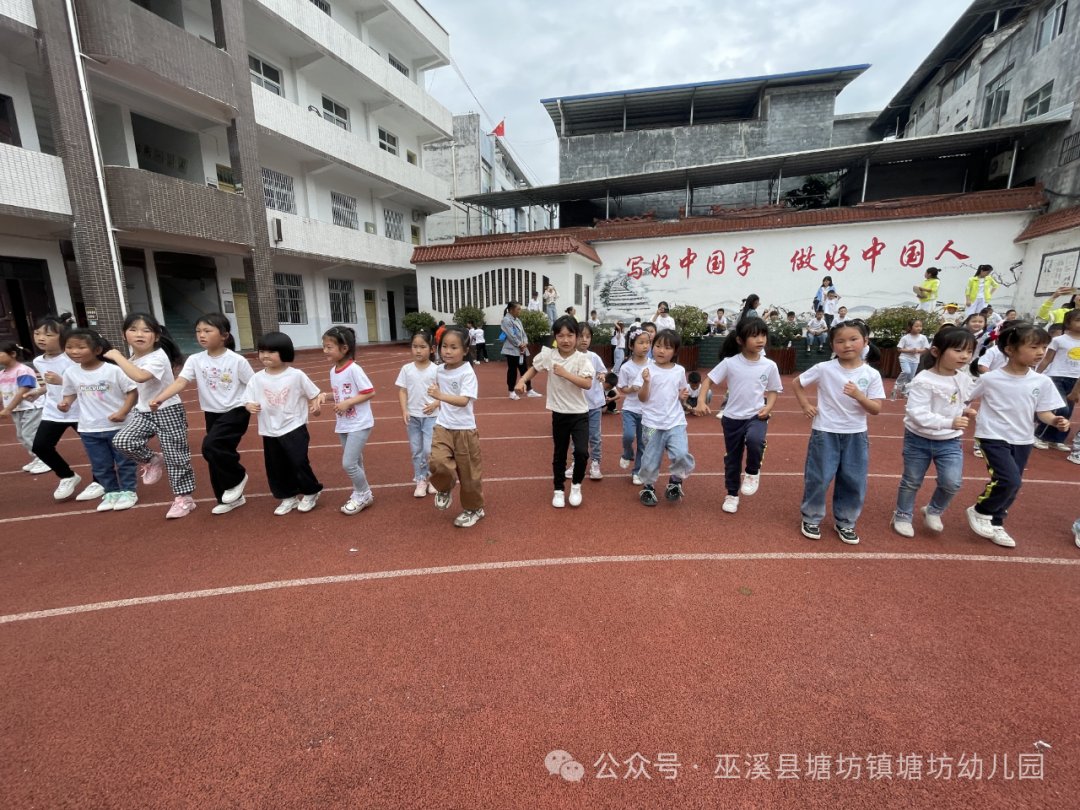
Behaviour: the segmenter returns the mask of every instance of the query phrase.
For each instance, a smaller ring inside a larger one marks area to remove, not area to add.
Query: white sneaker
[[[892,527],[897,534],[906,537],[914,537],[914,532],[913,525],[909,522],[899,521],[894,519],[892,523]]]
[[[1039,438],[1035,438],[1033,444],[1036,449],[1045,450],[1050,448],[1050,445],[1045,441]]]
[[[216,505],[211,511],[211,513],[216,515],[230,512],[246,503],[246,500],[242,495],[239,499],[231,503],[226,504],[224,503]]]
[[[414,492],[414,498],[421,498],[425,497],[428,492],[428,488],[429,486],[426,481],[421,481],[416,483],[416,486]]]
[[[1080,522],[1073,524],[1072,529],[1075,544],[1080,548]]]
[[[299,500],[294,497],[290,497],[283,500],[274,511],[274,515],[280,516],[287,514],[299,506]]]
[[[600,467],[600,462],[593,460],[590,465],[589,476],[591,480],[601,480],[603,477]]]
[[[120,494],[119,492],[113,492],[104,494],[101,502],[95,510],[99,512],[111,511],[115,508],[115,504]]]
[[[70,497],[82,479],[78,474],[74,474],[72,477],[61,480],[53,496],[55,500],[60,501],[64,500]]]
[[[36,475],[51,472],[51,468],[43,461],[37,458],[27,471],[32,474]]]
[[[533,398],[539,398],[544,395],[534,390],[529,390],[526,397]]]
[[[977,534],[983,537],[990,539],[994,538],[994,528],[989,517],[976,512],[974,506],[967,508],[966,512],[970,528]]]
[[[21,468],[23,471],[30,472],[31,468],[36,464],[38,460],[36,457],[32,457],[30,461]]]
[[[437,494],[437,491],[429,482],[427,486],[427,490],[428,494]]]
[[[740,490],[740,494],[749,496],[755,494],[758,490],[759,486],[760,474],[756,475],[751,475],[746,472]]]
[[[973,450],[973,456],[980,458],[984,458],[984,454],[980,446],[976,445]]]
[[[234,502],[244,495],[244,489],[249,479],[249,477],[246,473],[243,479],[237,486],[226,490],[223,494],[221,499],[223,503],[228,504]]]
[[[722,508],[723,512],[736,513],[738,509],[739,500],[738,496],[726,495]]]
[[[373,504],[373,496],[369,493],[367,497],[358,499],[355,496],[350,498],[341,508],[342,513],[348,515],[354,515],[367,508]]]
[[[1072,449],[1070,445],[1060,442],[1052,443],[1051,442],[1050,447],[1057,450],[1071,453]]]
[[[624,469],[628,469],[632,466],[633,460],[620,457],[619,464],[620,468]]]
[[[1067,458],[1067,460],[1075,464],[1080,465],[1080,452],[1072,452]]]
[[[132,508],[138,502],[138,498],[136,492],[126,491],[121,491],[118,495],[114,502],[113,511],[120,511]]]
[[[88,501],[103,497],[106,494],[103,488],[97,481],[93,481],[74,499],[77,501]]]
[[[935,532],[941,532],[944,528],[943,522],[941,520],[940,516],[929,512],[927,507],[923,507],[921,510],[924,516],[924,524],[930,529]]]
[[[632,475],[632,485],[643,486],[643,482],[639,475]]]
[[[573,467],[572,465],[566,469],[565,474],[565,478],[570,479],[572,478],[573,472]]]
[[[509,399],[514,400],[520,400],[520,399],[519,395],[515,392],[510,392],[509,397]]]
[[[1001,547],[1012,548],[1016,545],[1015,540],[1005,531],[1003,527],[998,526],[994,526],[991,539],[993,543]]]
[[[716,418],[718,419],[722,419],[723,417],[723,411],[721,410],[716,414]]]
[[[565,508],[565,493],[562,491],[554,491],[552,502],[552,506],[556,508]]]
[[[470,527],[474,525],[485,516],[483,509],[473,511],[465,510],[455,519],[454,524],[457,527]]]
[[[312,510],[315,506],[321,493],[319,492],[310,495],[302,495],[299,501],[298,511],[306,513]]]
[[[572,484],[568,500],[569,504],[575,507],[580,505],[582,501],[581,488],[581,484]]]

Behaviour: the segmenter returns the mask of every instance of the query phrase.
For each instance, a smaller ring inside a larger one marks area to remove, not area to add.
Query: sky
[[[451,66],[428,73],[429,92],[455,114],[480,111],[482,124],[490,129],[505,118],[506,139],[536,184],[558,182],[558,146],[555,127],[539,100],[543,98],[687,83],[869,63],[873,66],[838,95],[837,113],[881,110],[967,7],[971,0],[669,0],[664,3],[626,0],[420,0],[449,33],[452,56],[479,102],[470,94]]]

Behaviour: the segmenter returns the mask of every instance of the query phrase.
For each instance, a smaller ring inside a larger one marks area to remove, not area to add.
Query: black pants
[[[323,489],[312,470],[308,458],[309,436],[306,424],[301,426],[279,437],[263,437],[264,457],[269,486],[273,495],[280,499],[315,494]]]
[[[75,474],[68,464],[56,450],[59,441],[67,429],[71,427],[78,435],[77,422],[56,422],[41,420],[34,440],[31,452],[38,458],[45,463],[62,479],[72,478]]]
[[[1001,440],[983,438],[979,441],[991,479],[984,491],[978,498],[974,507],[975,511],[991,518],[992,525],[1001,526],[1008,513],[1009,508],[1015,500],[1022,485],[1022,476],[1032,450],[1033,445],[1013,445]]]
[[[517,381],[519,373],[523,376],[528,371],[527,362],[527,358],[523,356],[519,357],[508,355],[504,355],[508,365],[507,372],[507,385],[510,392],[514,391]],[[532,391],[531,381],[526,383],[527,390]]]
[[[479,343],[475,345],[476,360],[483,359],[485,362],[489,360],[487,352],[486,343]]]
[[[725,441],[726,451],[724,459],[725,465],[725,484],[728,495],[739,496],[744,453],[746,458],[745,471],[751,475],[759,475],[762,460],[767,446],[766,436],[768,421],[760,419],[755,416],[745,420],[735,420],[724,416],[721,420]]]
[[[208,466],[212,488],[219,503],[225,490],[238,486],[246,475],[246,471],[240,460],[237,448],[249,425],[251,415],[245,408],[241,407],[222,413],[214,413],[208,412],[204,413],[207,432],[202,444],[202,454]]]
[[[552,428],[554,443],[553,467],[554,487],[555,491],[564,491],[564,486],[567,455],[572,438],[574,449],[572,483],[579,484],[584,480],[589,460],[589,413],[561,413],[552,411]]]

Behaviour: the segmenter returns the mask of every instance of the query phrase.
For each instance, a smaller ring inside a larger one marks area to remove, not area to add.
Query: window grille
[[[283,273],[274,273],[274,281],[279,323],[288,324],[306,324],[307,320],[302,278],[299,274]]]
[[[262,173],[265,208],[281,211],[296,214],[295,197],[292,177],[276,171],[262,167]]]
[[[405,241],[404,222],[404,217],[402,213],[389,209],[384,209],[384,216],[385,234],[388,238],[403,242]]]
[[[388,54],[389,63],[406,77],[410,77],[410,68],[404,64],[393,56],[392,54]]]
[[[331,8],[329,2],[326,0],[309,0],[312,4],[329,16],[331,16]]]
[[[331,319],[332,323],[357,323],[354,291],[352,280],[328,279]]]
[[[335,192],[331,192],[333,222],[335,225],[358,230],[359,224],[356,198],[351,196]]]

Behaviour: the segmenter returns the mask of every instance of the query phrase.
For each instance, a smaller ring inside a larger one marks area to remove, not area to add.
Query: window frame
[[[379,147],[393,156],[398,156],[399,152],[399,140],[396,135],[383,127],[379,125],[378,129]]]
[[[14,100],[11,96],[4,94],[0,94],[0,106],[3,110],[4,117],[7,122],[9,134],[0,143],[5,143],[12,146],[18,147],[22,147],[21,139],[14,104]]]
[[[354,282],[349,279],[341,279],[327,278],[330,309],[330,319],[333,324],[358,324]],[[335,290],[335,284],[341,285]],[[335,314],[335,307],[339,310]]]
[[[388,238],[396,241],[405,242],[404,213],[383,206],[384,222],[384,235]]]
[[[359,222],[357,200],[354,196],[331,190],[332,217],[334,225],[359,231]]]
[[[973,58],[969,58],[956,72],[951,79],[952,85],[952,93],[958,92],[967,82],[971,78],[973,63]]]
[[[249,75],[253,83],[271,92],[280,97],[284,98],[283,85],[283,71],[270,62],[255,54],[248,52],[249,64]],[[265,76],[264,69],[268,67],[276,72],[279,78],[276,82]],[[258,73],[252,65],[253,60],[259,64]],[[268,83],[274,87],[267,86]]]
[[[297,214],[295,190],[295,181],[292,176],[264,167],[260,167],[263,184],[264,196],[264,206],[268,209],[293,214]],[[285,208],[275,204],[280,201],[288,201],[290,207]],[[280,183],[276,182],[279,178],[288,182]]]
[[[415,246],[421,246],[421,230],[419,226],[415,225],[410,225],[410,233],[412,244]]]
[[[388,52],[387,54],[390,65],[400,72],[407,78],[411,79],[411,68],[392,54]]]
[[[406,159],[408,163],[414,166],[418,166],[418,158],[417,154],[409,150],[406,150]]]
[[[347,131],[351,131],[350,116],[348,107],[337,102],[325,94],[321,94],[322,108],[321,112],[323,119]],[[326,108],[328,103],[331,109]]]
[[[993,126],[1001,122],[1007,113],[1010,99],[1012,76],[1015,64],[1010,64],[996,76],[987,83],[984,94],[983,117],[983,127],[985,128]]]
[[[279,323],[291,325],[304,325],[308,323],[306,307],[306,300],[302,274],[274,272],[274,287]],[[303,319],[293,320],[293,309],[292,304],[297,304],[295,317]],[[290,295],[289,291],[295,291],[296,295]]]
[[[1049,45],[1063,34],[1067,11],[1068,0],[1051,0],[1051,2],[1045,5],[1040,11],[1035,34],[1035,53],[1039,52]],[[1046,30],[1050,31],[1049,37],[1044,40]],[[1047,22],[1051,24],[1048,30],[1047,26]]]
[[[1052,98],[1054,81],[1051,80],[1026,98],[1023,103],[1021,117],[1021,122],[1025,122],[1031,119],[1047,113],[1050,109]]]

